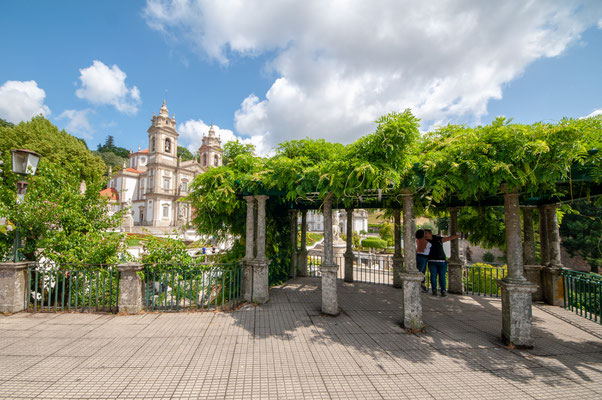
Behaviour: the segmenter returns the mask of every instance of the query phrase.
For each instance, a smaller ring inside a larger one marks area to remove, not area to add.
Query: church
[[[155,230],[170,231],[177,227],[184,227],[191,221],[193,210],[188,202],[178,201],[189,193],[191,183],[197,175],[204,173],[209,168],[222,165],[223,152],[220,138],[216,136],[213,126],[209,129],[208,135],[202,137],[202,144],[193,160],[183,161],[177,156],[178,138],[175,116],[170,117],[164,100],[158,116],[154,112],[148,132],[149,148],[129,153],[129,163],[120,171],[114,174],[109,173],[108,187],[100,193],[110,199],[110,213],[129,208],[130,213],[125,216],[123,225],[126,231],[139,231],[133,227],[160,228]]]

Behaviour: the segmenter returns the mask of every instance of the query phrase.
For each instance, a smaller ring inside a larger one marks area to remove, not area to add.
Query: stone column
[[[525,279],[523,272],[523,255],[521,235],[519,199],[518,191],[505,188],[504,198],[505,226],[507,252],[508,276],[498,282],[502,290],[502,339],[505,344],[511,344],[518,347],[533,347],[533,341],[531,329],[532,325],[532,302],[531,295],[537,288]]]
[[[553,305],[562,306],[564,303],[564,291],[562,279],[560,273],[561,264],[560,249],[560,238],[558,221],[557,216],[557,205],[550,205],[545,207],[548,246],[549,264],[543,268],[542,275],[543,285],[543,296],[546,303]]]
[[[403,258],[401,246],[401,211],[398,207],[393,209],[394,223],[394,245],[393,268],[393,287],[398,288],[402,288],[403,284],[402,285],[401,274],[403,266]]]
[[[416,268],[416,255],[415,232],[413,195],[409,190],[405,190],[403,196],[403,223],[404,261],[402,265],[402,271],[400,275],[402,283],[403,293],[403,326],[408,330],[413,332],[422,330],[424,326],[422,318],[422,300],[420,292],[420,284],[424,276]]]
[[[307,244],[307,210],[302,210],[301,215],[301,242],[300,249],[298,253],[298,261],[299,277],[308,277],[308,263],[307,259],[308,255]]]
[[[547,217],[546,206],[538,206],[539,222],[540,245],[541,265],[546,266],[549,264],[549,242],[548,238]]]
[[[338,266],[333,259],[333,244],[332,221],[332,193],[328,193],[323,203],[324,223],[324,253],[321,268],[320,266],[322,289],[322,313],[330,315],[337,315],[339,312],[338,308],[337,287],[336,281]]]
[[[297,226],[297,210],[289,210],[290,226],[290,238],[292,250],[291,255],[289,276],[292,278],[295,278],[297,274],[297,243],[298,239]]]
[[[269,262],[266,258],[266,201],[269,196],[261,195],[254,196],[258,204],[257,213],[257,229],[256,252],[256,257],[253,263],[253,293],[252,297],[254,303],[263,304],[269,300],[269,281],[268,270]]]
[[[463,280],[463,266],[460,258],[459,245],[459,238],[451,240],[451,256],[448,262],[448,289],[449,293],[462,294],[464,293]],[[450,217],[449,234],[451,236],[458,234],[458,207],[449,208]]]
[[[247,203],[246,230],[245,247],[244,270],[244,278],[243,289],[245,301],[250,302],[252,301],[253,285],[253,262],[255,258],[254,254],[255,250],[255,196],[245,196],[244,198]]]
[[[143,285],[142,278],[136,273],[143,270],[143,265],[138,263],[129,263],[117,265],[120,275],[119,299],[118,306],[119,313],[132,314],[136,314],[143,310]]]
[[[344,255],[345,261],[345,269],[344,282],[354,282],[353,269],[354,256],[353,251],[353,208],[346,208],[346,220],[347,218],[346,227],[346,251]]]
[[[26,298],[27,289],[29,285],[28,262],[11,262],[9,263],[0,263],[0,313],[14,313],[22,311],[26,309],[29,299]]]
[[[532,295],[532,301],[541,301],[543,298],[542,283],[541,274],[542,276],[542,266],[537,264],[535,252],[535,242],[533,224],[533,207],[528,207],[526,206],[521,208],[523,216],[523,227],[524,259],[524,273],[527,280],[532,284],[537,286],[537,290]]]

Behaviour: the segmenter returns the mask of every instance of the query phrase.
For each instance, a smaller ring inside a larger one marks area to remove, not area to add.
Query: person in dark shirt
[[[447,296],[446,289],[446,284],[447,262],[446,255],[443,248],[443,243],[458,238],[462,235],[460,234],[444,237],[432,234],[431,230],[425,230],[425,237],[431,244],[431,248],[428,257],[428,266],[430,273],[430,277],[432,294],[436,296],[437,294],[437,277],[438,279],[442,298],[443,297]]]

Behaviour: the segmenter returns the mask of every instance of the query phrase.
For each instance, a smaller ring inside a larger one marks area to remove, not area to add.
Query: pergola
[[[306,236],[308,210],[321,209],[324,215],[324,242],[323,259],[320,268],[321,276],[322,310],[324,314],[336,316],[339,312],[336,280],[339,267],[334,261],[332,218],[332,209],[345,208],[347,217],[346,248],[344,254],[344,281],[353,283],[352,218],[354,208],[367,208],[392,209],[394,218],[393,286],[402,289],[403,325],[408,331],[418,331],[424,328],[420,284],[424,277],[416,268],[415,226],[414,205],[415,196],[428,191],[428,185],[424,185],[420,191],[405,189],[393,194],[378,190],[367,190],[352,202],[354,206],[345,205],[345,198],[335,198],[331,192],[322,197],[317,191],[291,202],[282,201],[283,193],[274,190],[242,194],[247,203],[244,294],[246,300],[261,304],[269,299],[268,267],[270,262],[266,258],[266,202],[277,197],[282,206],[289,209],[291,238],[294,252],[291,262],[290,276],[308,276]],[[502,185],[499,195],[463,200],[452,195],[436,206],[448,209],[450,216],[449,235],[455,235],[458,230],[458,211],[461,207],[504,206],[508,276],[498,281],[502,291],[502,341],[520,347],[532,347],[532,301],[544,300],[547,304],[562,305],[563,291],[561,275],[560,240],[557,207],[562,202],[602,194],[602,185],[594,180],[587,170],[575,168],[569,180],[558,182],[555,193],[542,193],[537,197],[522,195],[518,190]],[[464,292],[458,239],[451,241],[451,256],[448,263],[449,293],[460,294]],[[536,262],[533,217],[533,209],[538,209],[541,256],[541,264]],[[297,249],[298,217],[301,210],[301,246]],[[521,233],[521,210],[524,236]],[[404,224],[401,233],[402,212]]]

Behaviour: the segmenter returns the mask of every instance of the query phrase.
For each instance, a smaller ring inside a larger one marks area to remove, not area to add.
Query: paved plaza
[[[399,325],[401,292],[393,287],[364,284],[339,284],[340,316],[330,317],[320,315],[320,280],[316,278],[298,278],[270,290],[270,302],[258,307],[247,305],[234,312],[152,313],[130,316],[98,314],[22,313],[0,318],[0,398],[83,399],[185,398],[232,399],[506,399],[587,399],[602,398],[602,327],[558,307],[538,305],[533,310],[535,349],[520,351],[503,347],[499,339],[501,328],[501,300],[466,296],[433,297],[423,293],[425,333],[408,335]]]

